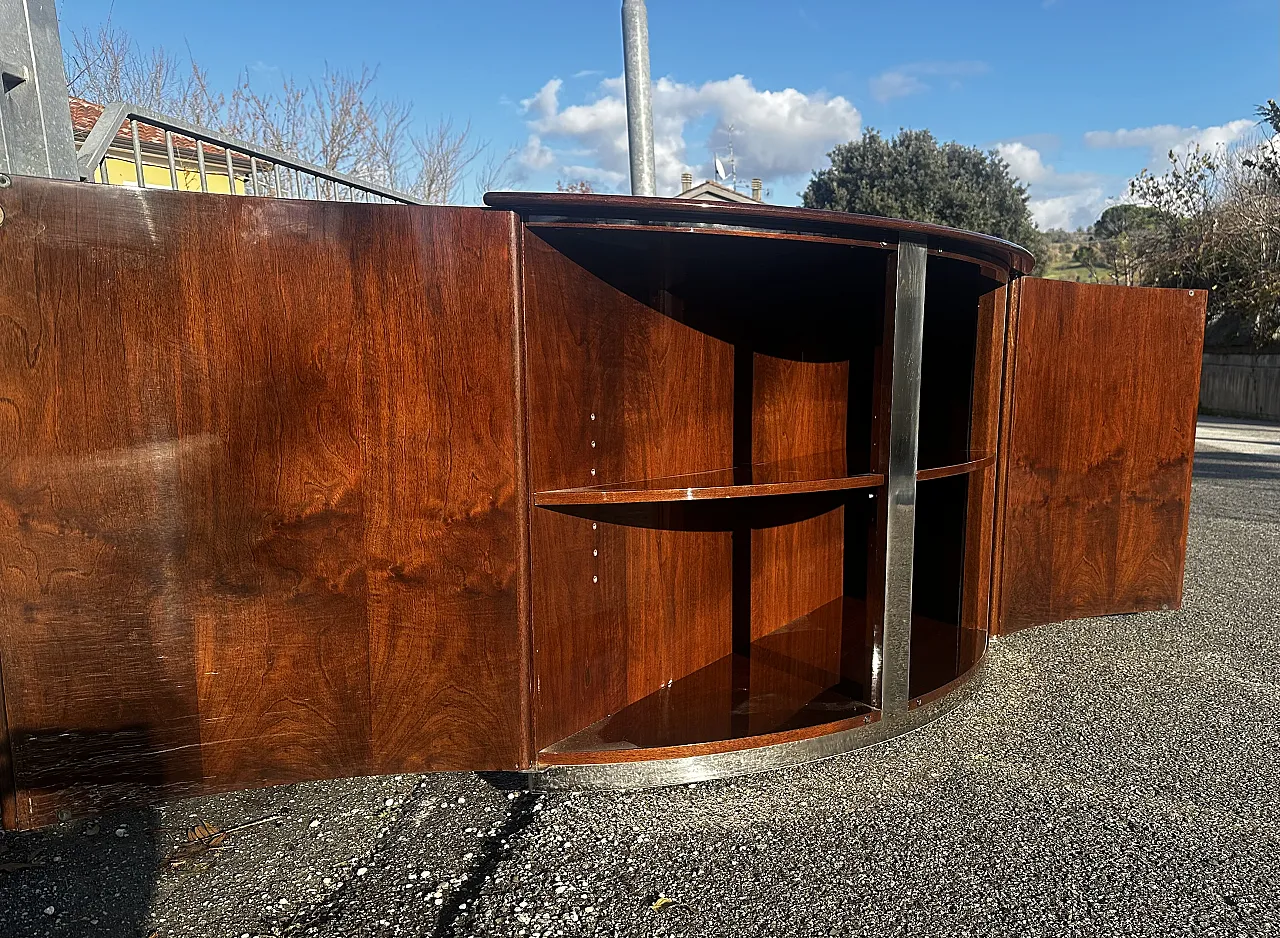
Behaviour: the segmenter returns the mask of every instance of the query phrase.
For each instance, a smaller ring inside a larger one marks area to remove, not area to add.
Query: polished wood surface
[[[524,268],[529,346],[529,434],[536,509],[532,521],[535,746],[542,749],[841,595],[844,583],[844,490],[881,485],[881,475],[855,471],[867,464],[871,376],[861,370],[851,381],[850,361],[862,335],[880,332],[884,251],[852,256],[848,245],[768,243],[670,233],[533,227],[526,233]],[[725,499],[753,503],[736,512],[655,505]],[[777,309],[797,300],[803,312],[779,328]],[[757,504],[765,497],[801,499],[772,507]],[[823,493],[825,501],[805,502],[804,493]]]
[[[519,322],[511,268],[515,219],[510,214],[218,197],[17,179],[0,194],[0,397],[9,433],[0,473],[0,655],[16,785],[15,824],[42,824],[61,806],[80,813],[123,801],[336,775],[446,768],[515,768],[528,763],[523,640],[517,610],[520,551],[516,517],[527,496],[518,490],[513,354]]]
[[[952,465],[946,465],[928,469],[917,470],[917,480],[919,481],[980,472],[995,464],[995,454]]]
[[[366,485],[371,692],[373,696],[372,755],[378,772],[521,767],[529,764],[527,619],[520,614],[520,581],[527,566],[526,542],[519,536],[529,492],[518,485],[523,457],[516,444],[522,408],[516,370],[521,324],[513,268],[517,220],[509,214],[436,208],[399,213],[374,228],[375,239],[362,251],[360,308],[372,323],[365,368]]]
[[[1008,477],[1000,617],[1002,630],[1067,619],[1180,606],[1181,601],[1206,294],[1202,291],[1107,287],[1027,278],[1022,283],[1013,379],[1012,418],[1007,441]]]
[[[819,736],[879,719],[876,649],[883,639],[887,465],[897,236],[923,233],[929,241],[921,387],[910,691],[913,707],[962,682],[985,652],[989,631],[1064,617],[1175,604],[1179,601],[1204,295],[1051,284],[1022,277],[1031,255],[996,239],[906,222],[785,208],[619,197],[489,194],[500,210],[295,202],[17,179],[0,194],[0,803],[5,826],[28,826],[129,801],[348,774],[600,763],[702,755]]]
[[[1009,331],[1009,291],[1006,284],[982,294],[978,302],[970,442],[970,453],[990,453],[970,478],[966,513],[964,579],[960,621],[968,637],[985,648],[991,629],[992,572],[995,535],[995,512],[1002,391]]]
[[[965,623],[963,617],[966,589],[973,587],[965,579],[966,539],[970,487],[976,475],[960,474],[919,482],[916,494],[916,532],[912,592],[912,630],[909,687],[909,696],[916,699],[958,676],[965,627],[974,632],[976,623]]]
[[[700,757],[747,750],[827,736],[881,721],[881,712],[844,699],[838,691],[829,696],[832,707],[862,714],[857,716],[808,724],[799,719],[796,728],[755,735],[732,735],[709,742],[625,748],[593,748],[599,741],[590,728],[565,743],[583,744],[583,750],[553,748],[539,754],[536,764],[538,768],[569,765],[607,765]],[[650,706],[642,700],[629,713],[641,713],[640,708]],[[609,721],[602,721],[599,731],[609,732]],[[659,714],[664,711],[660,704],[653,704],[652,711]],[[732,679],[716,678],[722,686]],[[827,701],[817,701],[816,706],[821,707]]]
[[[990,564],[988,612],[990,635],[998,635],[1004,632],[1002,591],[1003,587],[1009,482],[1009,450],[1007,444],[1013,417],[1013,373],[1016,360],[1021,289],[1026,277],[1011,280],[1006,289],[1006,333],[1004,342],[1002,375],[999,390],[999,415],[996,424],[996,463],[993,469],[992,543]]]
[[[648,269],[658,258],[640,258],[638,263],[618,265],[615,252],[591,239],[563,240],[556,247],[529,231],[523,248],[528,357],[528,408],[531,484],[536,492],[684,475],[734,466],[731,425],[721,417],[732,408],[734,357],[731,342],[682,323],[684,301],[664,288],[664,281]]]
[[[838,477],[848,471],[847,419],[850,406],[850,365],[848,361],[814,361],[752,353],[749,447],[753,462],[808,462],[814,474]],[[766,526],[737,532],[746,541],[738,559],[750,572],[749,609],[738,613],[735,649],[757,641],[814,610],[828,606],[844,595],[844,508],[788,525]],[[739,439],[739,446],[745,450],[749,440]],[[855,395],[854,407],[861,404]]]
[[[652,479],[595,487],[535,493],[534,504],[541,506],[638,503],[769,496],[845,490],[881,486],[885,478],[879,474],[810,479],[788,482],[735,482],[736,479],[751,479],[754,467],[743,467],[657,479]],[[940,472],[973,471],[962,467],[948,467]]]
[[[489,192],[484,195],[485,204],[511,210],[526,216],[671,223],[710,224],[842,234],[865,240],[896,242],[901,232],[927,236],[930,248],[969,258],[989,259],[1020,273],[1030,273],[1036,260],[1026,249],[998,238],[920,222],[777,205],[711,202],[685,199],[520,192]]]
[[[536,492],[698,473],[733,465],[732,413],[734,356],[732,344],[681,322],[683,300],[667,291],[655,258],[619,270],[614,255],[592,240],[565,240],[555,246],[527,231],[523,261],[528,349],[528,421],[531,483]],[[669,526],[626,526],[609,518],[588,518],[537,508],[531,518],[533,668],[535,677],[534,740],[539,750],[726,653],[730,648],[731,532],[690,529],[677,514]]]
[[[771,743],[806,737],[810,729],[835,724],[844,727],[875,710],[867,701],[873,645],[863,602],[838,597],[753,641],[745,652],[728,654],[544,750],[537,759],[543,764],[576,764],[653,758],[653,752],[685,748],[679,755],[704,754],[761,742],[751,737],[768,737]]]
[[[882,473],[869,473],[876,344],[865,340],[882,332],[885,249],[852,254],[849,245],[700,237],[687,233],[530,226],[524,258],[529,349],[529,428],[536,507],[533,522],[535,745],[542,749],[734,651],[841,596],[845,587],[846,491],[882,485]],[[738,510],[676,506],[725,498],[742,504]],[[597,484],[547,491],[550,482],[591,476]],[[871,537],[859,519],[856,537]],[[783,308],[798,312],[780,322]]]

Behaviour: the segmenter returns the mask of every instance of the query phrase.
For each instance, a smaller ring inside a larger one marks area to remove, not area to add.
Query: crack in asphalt
[[[455,938],[457,921],[464,908],[472,908],[482,892],[484,883],[496,870],[504,855],[512,851],[511,841],[527,828],[536,818],[535,806],[541,799],[540,794],[523,792],[510,802],[510,807],[499,829],[485,838],[480,852],[471,864],[462,887],[453,891],[447,903],[443,906],[432,933],[434,938]]]

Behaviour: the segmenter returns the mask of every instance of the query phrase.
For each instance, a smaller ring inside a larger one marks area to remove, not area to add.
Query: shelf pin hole
[[[597,469],[593,468],[590,471],[590,475],[595,476],[596,474],[596,470]]]
[[[593,522],[592,526],[592,530],[597,530],[598,528],[598,523]]]
[[[593,549],[593,557],[598,557],[598,549]]]
[[[593,584],[598,583],[598,576],[595,575],[594,574],[592,578]]]
[[[590,443],[591,448],[596,448],[597,444],[595,440],[592,440]]]
[[[591,412],[590,416],[590,420],[595,421],[596,419],[596,414]]]

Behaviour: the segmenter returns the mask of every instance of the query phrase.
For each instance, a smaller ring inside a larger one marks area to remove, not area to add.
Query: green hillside
[[[1076,262],[1073,258],[1076,249],[1086,242],[1087,234],[1084,230],[1076,231],[1051,230],[1046,232],[1047,244],[1047,253],[1045,267],[1039,274],[1048,279],[1109,283],[1113,282],[1110,269],[1102,266],[1091,268]]]

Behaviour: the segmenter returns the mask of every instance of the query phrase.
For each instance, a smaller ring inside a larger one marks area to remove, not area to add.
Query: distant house
[[[708,180],[694,186],[692,173],[683,173],[682,178],[681,191],[676,198],[709,201],[751,203],[762,203],[762,180],[754,177],[751,182],[751,195],[748,196],[718,182]]]
[[[250,165],[244,157],[233,153],[229,171],[226,150],[206,143],[203,147],[206,191],[226,194],[233,188],[229,180],[234,179],[234,191],[238,194],[246,194]],[[174,188],[164,130],[140,123],[137,128],[143,180],[147,186],[157,188]],[[126,186],[138,186],[131,128],[127,122],[119,128],[94,181]],[[171,137],[178,190],[201,191],[199,160],[194,139],[174,133]],[[104,105],[71,96],[69,103],[76,146],[80,147],[104,111]]]

